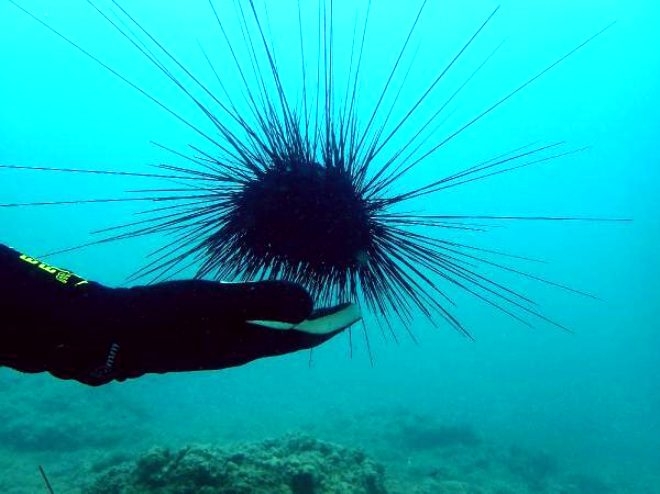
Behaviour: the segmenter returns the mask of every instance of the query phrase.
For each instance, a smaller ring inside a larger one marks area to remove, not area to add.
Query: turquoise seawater
[[[597,296],[595,300],[487,268],[484,273],[530,295],[549,316],[572,329],[571,334],[538,320],[532,329],[453,287],[443,285],[457,302],[453,310],[476,338],[470,342],[439,319],[435,325],[417,313],[412,324],[413,342],[397,319],[391,321],[399,342],[386,335],[368,310],[365,316],[371,356],[361,329],[334,339],[313,352],[263,360],[225,371],[151,376],[93,389],[46,375],[27,375],[0,368],[0,492],[13,494],[47,492],[37,467],[43,465],[57,494],[79,492],[97,476],[124,461],[131,462],[151,448],[200,444],[232,450],[234,444],[298,433],[363,451],[385,467],[388,493],[660,493],[660,147],[660,96],[659,7],[654,1],[544,1],[502,0],[498,13],[391,143],[394,148],[407,140],[497,48],[490,59],[448,105],[427,143],[439,142],[611,22],[615,25],[424,160],[398,187],[419,185],[530,143],[566,142],[567,156],[430,195],[414,203],[414,211],[441,214],[570,216],[631,219],[627,222],[509,222],[483,232],[446,233],[481,247],[544,260],[511,265]],[[153,163],[183,163],[153,142],[187,152],[187,146],[206,144],[197,132],[9,2],[0,0],[0,165],[132,171],[147,171]],[[11,206],[20,203],[121,198],[155,184],[145,179],[0,168],[0,242],[37,256],[95,240],[94,231],[133,220],[143,203]],[[190,101],[84,0],[15,0],[19,4],[182,117],[207,132],[214,129]],[[121,1],[122,5],[221,100],[243,95],[245,90],[207,2]],[[497,4],[489,1],[444,2],[429,0],[378,117],[382,119],[394,102],[392,122],[400,120]],[[418,2],[372,1],[358,84],[356,110],[361,123],[368,121],[418,11]],[[318,10],[316,1],[303,0],[300,30],[297,1],[256,2],[286,89],[294,100],[301,95],[300,35],[305,39],[308,87],[315,90]],[[157,236],[94,246],[53,256],[49,261],[108,285],[120,286],[165,239]],[[356,59],[355,20],[364,19],[367,1],[336,0],[333,6],[336,81],[344,89]],[[250,54],[242,43],[239,5],[250,15],[247,0],[214,2],[247,68]],[[291,487],[288,492],[356,492],[345,486],[333,489]],[[101,10],[119,19],[111,2],[98,2]],[[211,488],[187,492],[233,492]],[[151,492],[171,492],[164,483]]]

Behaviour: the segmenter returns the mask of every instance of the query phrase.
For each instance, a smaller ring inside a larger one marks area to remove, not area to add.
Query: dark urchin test
[[[311,157],[293,152],[277,157],[243,186],[231,199],[231,207],[225,215],[218,231],[210,235],[206,245],[208,271],[222,271],[224,266],[234,266],[244,261],[246,272],[256,274],[265,267],[273,274],[308,285],[310,278],[319,280],[313,291],[319,295],[324,286],[335,287],[340,298],[354,295],[357,279],[364,280],[370,259],[376,257],[378,245],[382,240],[384,228],[374,216],[380,207],[370,200],[347,168],[330,160],[322,164],[312,161]],[[364,285],[371,297],[378,297],[375,286]]]
[[[161,74],[178,88],[211,125],[212,132],[191,121],[76,42],[24,9],[18,2],[9,1],[148,98],[205,140],[207,148],[193,147],[193,155],[171,149],[186,165],[161,165],[159,173],[49,169],[59,171],[143,177],[183,184],[175,188],[154,187],[142,197],[124,199],[157,202],[146,219],[109,228],[111,234],[89,244],[155,234],[172,236],[138,274],[159,279],[176,275],[184,268],[196,263],[198,276],[226,280],[285,279],[303,284],[321,304],[350,300],[364,303],[380,317],[394,312],[405,324],[419,311],[433,320],[439,317],[464,334],[469,334],[454,313],[451,289],[461,290],[527,324],[536,319],[564,327],[543,314],[528,296],[484,274],[483,268],[500,270],[571,291],[575,290],[526,272],[508,263],[515,257],[448,239],[442,232],[479,231],[502,221],[567,221],[581,218],[435,214],[405,212],[406,205],[441,191],[541,163],[575,152],[562,148],[562,142],[522,146],[448,175],[437,177],[420,186],[401,191],[400,185],[412,170],[593,39],[585,41],[445,135],[434,135],[434,129],[448,106],[493,55],[495,49],[452,94],[392,151],[390,145],[400,139],[403,129],[493,20],[498,8],[483,19],[419,97],[397,117],[384,103],[385,94],[395,93],[394,77],[404,72],[403,63],[428,2],[422,1],[371,113],[358,115],[363,47],[368,37],[371,2],[361,22],[355,24],[352,54],[346,84],[339,88],[335,81],[333,1],[321,1],[313,21],[318,25],[318,39],[310,45],[303,37],[301,2],[297,3],[301,63],[302,99],[293,101],[284,84],[276,51],[268,35],[269,16],[253,2],[234,2],[234,12],[210,0],[208,10],[232,56],[222,62],[223,70],[205,53],[220,90],[214,90],[194,74],[116,0],[102,7],[93,1],[87,2]],[[242,60],[225,26],[227,15],[237,15],[247,60]],[[243,105],[227,91],[223,78],[230,66],[232,77],[243,82]],[[305,52],[318,45],[315,69],[307,68]],[[118,198],[95,198],[81,203],[114,201]]]

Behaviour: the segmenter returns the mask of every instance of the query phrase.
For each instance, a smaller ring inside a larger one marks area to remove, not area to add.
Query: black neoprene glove
[[[68,271],[52,267],[0,245],[0,267],[5,279],[0,292],[0,364],[26,372],[47,371],[60,378],[77,380],[92,386],[152,373],[219,369],[241,365],[255,359],[283,354],[314,347],[328,340],[358,320],[360,316],[357,307],[348,304],[313,311],[313,303],[308,293],[299,285],[278,281],[247,283],[219,283],[201,280],[183,280],[130,288],[111,288],[84,280]]]

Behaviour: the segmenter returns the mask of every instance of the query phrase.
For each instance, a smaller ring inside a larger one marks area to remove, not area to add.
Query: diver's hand
[[[256,359],[284,354],[315,347],[336,335],[360,319],[359,309],[350,303],[313,311],[313,303],[308,293],[299,285],[281,281],[266,281],[250,283],[221,283],[199,280],[183,280],[127,289],[117,289],[111,294],[119,315],[115,317],[116,336],[108,341],[107,357],[101,366],[88,373],[73,378],[92,385],[139,376],[148,373],[156,373],[219,369],[241,365]]]
[[[298,285],[280,281],[267,281],[252,283],[218,283],[200,280],[174,281],[132,288],[111,288],[86,280],[67,270],[58,268],[0,244],[0,270],[4,274],[0,289],[0,366],[7,366],[23,372],[48,372],[63,379],[74,379],[90,385],[99,385],[151,373],[220,369],[244,364],[255,359],[283,354],[314,347],[333,337],[360,318],[359,310],[354,305],[343,305],[314,311],[310,295]]]

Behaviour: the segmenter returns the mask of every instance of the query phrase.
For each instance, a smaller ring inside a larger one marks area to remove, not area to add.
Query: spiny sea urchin
[[[285,85],[278,57],[268,33],[268,18],[253,0],[235,2],[243,60],[227,26],[227,13],[210,0],[209,11],[228,50],[228,59],[214,62],[204,54],[216,78],[217,91],[197,77],[118,2],[110,0],[110,8],[100,8],[94,0],[87,2],[193,104],[212,126],[213,132],[194,122],[19,5],[9,1],[184,123],[207,142],[208,148],[192,146],[192,154],[172,150],[185,165],[162,165],[159,173],[55,169],[71,172],[145,177],[178,183],[177,187],[155,188],[135,199],[97,198],[85,202],[148,200],[158,203],[146,218],[106,230],[107,236],[94,243],[152,234],[169,234],[171,238],[139,275],[174,276],[185,266],[198,265],[197,276],[237,280],[280,278],[302,283],[320,303],[349,299],[366,303],[378,315],[393,311],[406,322],[417,310],[432,318],[438,315],[464,334],[468,332],[453,313],[449,287],[463,290],[519,320],[537,317],[559,326],[541,313],[530,298],[484,274],[480,267],[496,268],[564,288],[499,261],[500,253],[443,238],[442,231],[478,231],[495,222],[519,220],[563,221],[576,218],[478,215],[448,215],[411,212],[403,209],[414,200],[461,185],[533,165],[570,153],[558,143],[524,146],[455,172],[406,189],[400,187],[410,171],[594,38],[590,38],[439,139],[434,130],[448,107],[490,56],[403,140],[401,132],[496,15],[494,8],[414,102],[398,116],[384,103],[386,94],[396,103],[402,87],[396,88],[392,80],[404,70],[403,61],[428,2],[422,2],[371,112],[359,115],[358,96],[363,90],[361,66],[372,2],[368,2],[362,21],[355,23],[350,61],[340,85],[337,81],[333,0],[321,1],[313,21],[318,27],[315,67],[308,68],[309,46],[304,35],[303,8],[297,3],[298,33],[292,37],[300,53],[301,85],[295,97]],[[227,89],[228,76],[242,84],[238,96]]]

